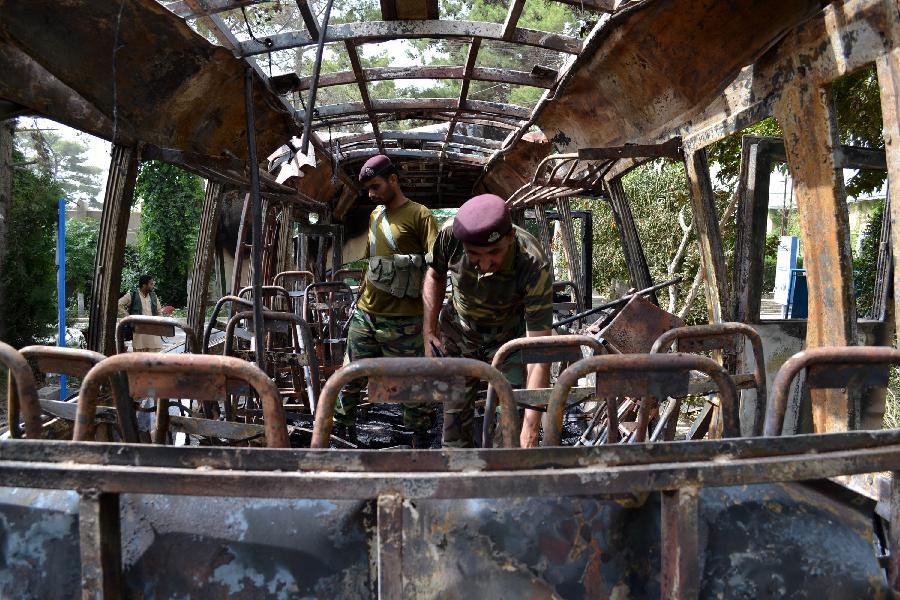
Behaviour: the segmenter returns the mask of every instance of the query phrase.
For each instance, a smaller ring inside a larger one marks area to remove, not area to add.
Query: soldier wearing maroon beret
[[[426,356],[436,356],[435,349],[443,355],[473,358],[489,362],[502,344],[519,337],[551,335],[552,322],[552,280],[549,263],[535,237],[513,224],[504,200],[494,194],[483,194],[464,202],[453,220],[440,231],[427,258],[428,266],[423,290],[424,310],[423,336]],[[468,391],[465,408],[444,410],[444,446],[471,447],[473,443],[474,403],[476,391],[473,385]],[[513,385],[525,383],[528,389],[549,388],[549,364],[528,365],[526,382],[521,380],[521,368],[504,373]],[[519,443],[524,447],[537,446],[541,413],[527,409]],[[448,273],[452,283],[452,298],[442,310]]]

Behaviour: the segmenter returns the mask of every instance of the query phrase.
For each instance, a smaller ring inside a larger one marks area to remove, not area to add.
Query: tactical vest
[[[424,255],[420,254],[397,254],[398,247],[392,233],[386,215],[386,207],[382,206],[379,210],[372,222],[369,233],[369,243],[370,255],[366,277],[366,282],[378,289],[388,293],[397,298],[420,298],[426,265]],[[376,231],[380,228],[388,245],[394,254],[390,256],[375,256],[376,248]]]
[[[142,315],[142,307],[139,290],[136,289],[131,291],[131,305],[129,314],[136,315]],[[153,316],[157,316],[159,311],[158,308],[158,302],[157,297],[154,291],[150,291],[149,293],[151,308],[151,312]]]

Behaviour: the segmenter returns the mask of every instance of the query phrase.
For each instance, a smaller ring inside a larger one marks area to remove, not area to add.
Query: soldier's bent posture
[[[486,194],[469,199],[459,210],[453,221],[440,231],[429,256],[423,291],[424,307],[424,339],[426,355],[433,356],[432,343],[446,355],[480,359],[489,363],[501,345],[526,333],[529,337],[550,335],[552,324],[552,282],[549,264],[536,239],[526,231],[513,225],[503,199],[496,195]],[[473,441],[475,386],[470,386],[463,409],[444,409],[444,446],[472,447]],[[537,446],[541,412],[528,409],[519,442],[522,447]],[[536,364],[527,366],[527,389],[549,387],[549,364]],[[452,279],[452,301],[442,310],[448,271]],[[523,383],[513,380],[514,370],[506,375],[514,385]]]
[[[421,294],[426,254],[437,234],[437,225],[429,209],[406,198],[400,187],[397,170],[387,156],[377,155],[365,163],[358,178],[367,190],[370,198],[381,204],[370,215],[368,250],[366,254],[368,265],[356,310],[352,316],[348,332],[347,361],[377,357],[413,357],[422,355],[422,320],[423,308]],[[335,424],[353,438],[356,419],[356,410],[366,379],[350,382],[342,391],[335,406]],[[414,447],[424,443],[424,434],[432,424],[432,407],[425,405],[403,405],[404,425],[416,433],[413,439]]]

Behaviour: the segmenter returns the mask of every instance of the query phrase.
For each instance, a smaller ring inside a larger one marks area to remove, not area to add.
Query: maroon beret
[[[377,176],[388,174],[396,172],[396,169],[390,159],[385,155],[378,154],[372,157],[365,162],[359,173],[359,179],[360,183],[364,183],[370,179]]]
[[[489,245],[498,241],[512,229],[511,218],[505,202],[501,197],[493,194],[483,194],[472,198],[462,205],[455,216],[453,224],[453,235],[460,241],[474,245],[483,246]]]

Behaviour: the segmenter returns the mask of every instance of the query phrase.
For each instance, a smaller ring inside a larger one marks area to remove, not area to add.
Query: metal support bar
[[[377,550],[378,596],[379,600],[400,600],[402,596],[402,555],[403,501],[399,495],[380,495],[377,500]]]
[[[687,600],[699,598],[701,574],[701,563],[698,520],[698,503],[699,489],[695,487],[686,487],[678,490],[662,492],[661,521],[661,598],[668,600]]]
[[[705,289],[708,313],[710,323],[720,323],[729,320],[730,305],[727,299],[728,294],[724,250],[715,205],[715,198],[712,186],[706,152],[705,150],[698,150],[685,154],[685,164],[691,198],[694,225],[700,251],[700,261],[705,283]]]
[[[642,289],[653,286],[653,281],[633,215],[621,178],[606,182],[606,188],[610,198],[610,203],[619,234],[627,265],[633,288]],[[655,294],[648,294],[648,299],[658,305],[658,300]]]
[[[809,315],[806,338],[806,348],[826,346],[849,346],[857,344],[857,324],[849,230],[849,222],[842,168],[839,163],[837,117],[830,87],[812,80],[804,85],[789,86],[776,109],[776,117],[784,132],[785,148],[797,200],[809,294]],[[860,421],[859,395],[848,395],[846,390],[811,390],[814,428],[815,432],[840,431],[857,428]]]
[[[200,226],[198,232],[189,292],[188,297],[188,313],[187,324],[193,331],[198,332],[203,330],[208,299],[208,288],[213,266],[213,259],[215,251],[215,238],[221,213],[221,208],[223,197],[223,185],[210,179],[206,188]],[[200,352],[199,348],[195,347],[188,350],[192,352]]]
[[[311,132],[312,122],[316,104],[316,98],[318,87],[318,80],[321,69],[325,39],[328,37],[327,32],[333,0],[328,0],[326,5],[321,29],[322,33],[317,42],[317,48],[316,57],[314,65],[312,86],[310,89],[307,109],[301,141],[301,153],[307,154]]]
[[[101,493],[94,490],[82,492],[79,503],[79,525],[81,556],[82,598],[93,600],[122,598],[124,594],[123,583],[119,499],[119,495],[115,493]]]
[[[255,129],[255,118],[253,104],[253,69],[248,67],[245,72],[245,88],[247,131],[249,150],[251,188],[250,194],[252,217],[252,237],[251,256],[255,337],[259,346],[256,356],[256,363],[261,370],[265,371],[265,352],[261,351],[264,347],[265,333],[263,317],[262,279],[262,258],[264,241],[262,231],[262,207],[259,189],[259,182],[258,169],[252,167],[258,164]],[[308,140],[307,130],[304,130],[304,137]]]
[[[896,188],[900,183],[900,50],[896,49],[880,57],[876,62],[879,86],[881,91],[881,101],[886,157],[888,172],[888,183],[893,182]],[[900,227],[892,227],[890,237],[894,267],[893,276],[895,319],[900,317],[900,285]],[[890,202],[890,212],[885,211],[884,219],[900,224],[900,202]],[[894,330],[900,333],[900,325]]]

